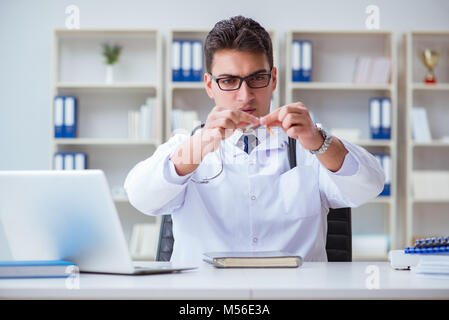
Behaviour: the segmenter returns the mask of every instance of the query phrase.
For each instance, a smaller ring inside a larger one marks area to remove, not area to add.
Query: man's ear
[[[274,91],[276,89],[277,85],[277,68],[275,67],[273,67],[272,74],[272,91]]]
[[[212,86],[212,79],[209,73],[205,73],[204,76],[204,78],[205,88],[208,95],[211,99],[215,99],[214,98],[211,86]]]

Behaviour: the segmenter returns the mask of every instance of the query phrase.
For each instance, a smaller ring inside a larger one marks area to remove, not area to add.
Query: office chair
[[[335,209],[331,208],[327,216],[328,230],[327,228],[326,250],[329,263],[330,262],[352,262],[352,239],[351,216],[351,208],[341,208]],[[162,219],[159,238],[158,248],[156,258],[157,261],[169,261],[171,257],[174,243],[174,240],[172,232],[172,220],[170,215],[164,215]],[[296,165],[296,140],[289,137],[289,147],[288,154],[290,166],[293,169]],[[193,135],[197,129],[201,128],[205,125],[202,124],[193,130],[191,135]]]

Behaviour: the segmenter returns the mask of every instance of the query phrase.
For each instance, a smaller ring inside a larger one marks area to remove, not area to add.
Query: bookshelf
[[[441,189],[436,182],[428,187],[435,195],[424,197],[414,192],[418,192],[414,179],[419,171],[439,172],[449,172],[449,137],[447,103],[449,99],[449,30],[414,30],[404,34],[406,68],[405,69],[405,151],[407,162],[405,168],[406,186],[404,194],[405,201],[406,225],[405,245],[412,245],[415,238],[447,234],[447,226],[449,222],[449,194],[439,194]],[[416,141],[413,134],[412,111],[414,107],[423,107],[426,111],[432,140],[426,142]],[[421,53],[423,49],[431,49],[440,51],[441,55],[435,70],[437,84],[425,84],[424,80],[427,70],[421,60]]]
[[[54,154],[58,152],[84,152],[87,156],[87,169],[103,169],[110,186],[112,195],[128,242],[130,241],[133,226],[137,223],[158,223],[160,219],[142,214],[130,205],[123,188],[123,184],[129,170],[137,163],[149,157],[163,141],[162,84],[163,69],[162,52],[162,41],[160,31],[153,29],[82,29],[78,30],[56,29],[53,33],[53,52],[51,90],[52,104],[51,102],[50,169],[54,168]],[[53,98],[58,95],[71,95],[77,97],[77,134],[75,138],[54,138],[54,111]],[[144,139],[130,139],[128,129],[128,111],[139,111],[147,98],[151,98],[155,107],[154,119],[146,119],[157,127],[150,136]],[[114,82],[106,83],[104,58],[102,54],[103,43],[118,44],[123,48],[118,62],[114,67]],[[154,241],[157,241],[158,234],[154,234]]]
[[[209,113],[214,106],[214,101],[209,98],[205,90],[204,80],[202,76],[202,81],[198,82],[178,82],[172,81],[172,73],[173,65],[172,61],[173,47],[173,40],[200,40],[203,45],[210,29],[193,28],[182,28],[180,29],[173,29],[169,31],[167,39],[167,57],[166,64],[166,111],[166,135],[167,139],[173,135],[172,120],[172,115],[174,110],[179,110],[188,111],[192,110],[196,111],[200,122],[204,123]],[[279,68],[278,55],[278,45],[275,31],[268,31],[271,37],[273,46],[273,53],[274,65]],[[272,101],[272,106],[279,106],[280,97],[279,88],[273,92]],[[203,73],[206,72],[205,65],[205,60],[203,55]],[[192,128],[183,128],[190,134]]]
[[[365,148],[372,153],[387,154],[391,156],[391,196],[380,196],[366,204],[352,210],[353,247],[357,247],[358,237],[380,236],[387,239],[389,243],[388,249],[398,249],[397,214],[397,126],[398,112],[397,104],[396,53],[394,39],[394,35],[391,31],[375,30],[370,31],[362,30],[289,30],[286,35],[285,52],[286,56],[285,83],[285,93],[286,103],[301,101],[312,112],[316,122],[320,122],[330,131],[335,128],[344,129],[359,129],[359,138],[350,141]],[[390,79],[389,83],[355,83],[353,80],[357,59],[366,56],[387,57],[391,59],[391,68]],[[370,97],[387,97],[391,99],[391,139],[373,140],[370,136],[369,109],[369,101]],[[292,82],[292,44],[293,40],[309,40],[312,44],[312,78],[310,82]],[[381,254],[374,249],[371,253],[361,255],[358,251],[353,251],[353,260],[387,260],[386,252]]]

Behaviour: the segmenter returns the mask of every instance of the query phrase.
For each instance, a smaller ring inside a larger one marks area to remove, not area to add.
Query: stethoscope
[[[215,175],[211,177],[200,179],[202,180],[195,180],[192,175],[191,181],[192,181],[198,184],[206,184],[210,182],[212,180],[216,178],[222,173],[224,168],[222,154],[222,148],[220,144],[219,151],[220,165],[220,169],[218,173]]]
[[[219,151],[220,165],[220,169],[218,173],[215,175],[211,177],[204,178],[200,180],[195,180],[192,175],[191,181],[192,181],[198,184],[206,184],[208,183],[219,176],[223,171],[224,167],[223,160],[222,147],[220,144]],[[249,126],[248,126],[243,133],[243,135],[247,135],[254,134],[254,129]],[[193,135],[196,130],[194,130],[192,134]]]

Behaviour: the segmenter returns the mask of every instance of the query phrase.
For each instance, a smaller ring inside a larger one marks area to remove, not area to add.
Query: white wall
[[[449,29],[449,0],[412,1],[408,0],[344,0],[336,1],[274,0],[270,1],[256,0],[147,0],[72,0],[68,1],[52,0],[0,0],[0,170],[37,169],[48,169],[50,153],[50,107],[51,37],[53,28],[65,28],[65,7],[73,3],[79,7],[81,28],[135,27],[158,28],[165,36],[169,28],[184,27],[204,27],[211,28],[218,20],[239,14],[245,15],[253,18],[269,29],[277,30],[280,41],[280,47],[284,47],[283,39],[286,31],[293,28],[336,29],[365,29],[365,9],[370,3],[380,7],[380,28],[396,31],[399,46],[399,37],[403,32],[413,29]],[[5,240],[0,229],[0,259],[8,256]],[[279,69],[283,72],[283,62]]]

